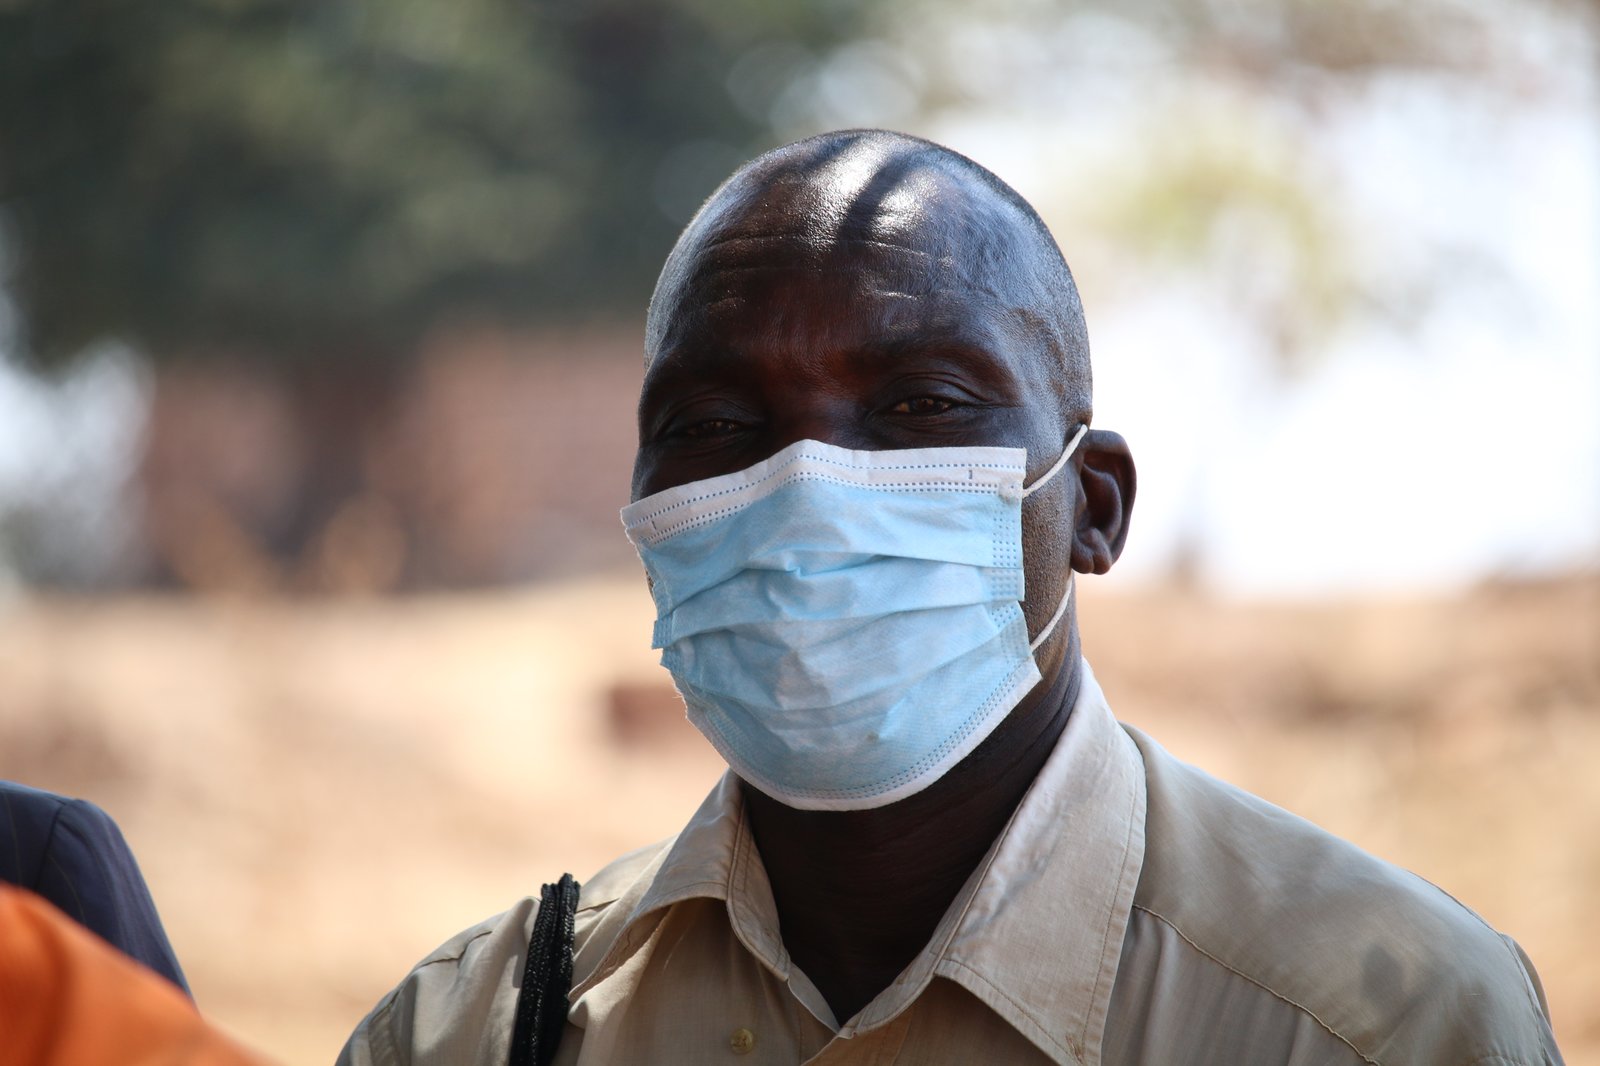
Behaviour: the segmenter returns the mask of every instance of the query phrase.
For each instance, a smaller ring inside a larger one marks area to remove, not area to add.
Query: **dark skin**
[[[1027,448],[1029,484],[1048,470],[1079,425],[1088,421],[1087,382],[1075,379],[1064,269],[1021,212],[969,175],[898,139],[871,134],[841,150],[743,174],[725,187],[685,233],[664,272],[653,304],[633,487],[635,499],[684,483],[741,470],[804,438],[859,450],[984,445]],[[1074,608],[1035,655],[1044,678],[977,749],[927,789],[892,804],[859,812],[793,809],[747,785],[744,794],[751,830],[770,878],[785,946],[842,1022],[857,1013],[913,960],[1018,805],[1066,724],[1082,677]],[[1104,574],[1121,553],[1136,484],[1128,445],[1114,432],[1090,430],[1063,472],[1024,504],[1025,611],[1031,635],[1042,630],[1066,590],[1067,572]]]

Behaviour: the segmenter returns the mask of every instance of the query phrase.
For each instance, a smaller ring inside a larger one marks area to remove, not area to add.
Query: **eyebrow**
[[[890,338],[860,347],[858,351],[875,360],[882,360],[892,369],[895,363],[914,358],[920,360],[924,366],[904,368],[912,374],[921,369],[948,368],[972,377],[977,383],[1004,391],[1010,398],[1021,399],[1023,380],[1007,360],[996,354],[994,348],[977,337],[957,334],[947,336]]]
[[[1025,380],[981,338],[963,330],[964,335],[884,337],[854,347],[851,352],[881,366],[884,377],[945,369],[973,378],[974,383],[1001,393],[1009,401],[1022,400]],[[693,394],[695,384],[707,386],[705,391],[741,383],[746,358],[736,350],[713,343],[676,348],[660,355],[647,372],[641,391],[638,410],[641,430],[648,432],[645,416],[653,422],[683,395]],[[914,360],[921,365],[903,365]]]

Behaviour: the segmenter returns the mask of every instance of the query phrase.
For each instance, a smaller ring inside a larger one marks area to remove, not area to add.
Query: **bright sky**
[[[1370,227],[1364,249],[1376,260],[1406,251],[1407,235],[1424,228],[1445,243],[1476,251],[1505,272],[1502,286],[1443,295],[1412,336],[1372,333],[1345,338],[1311,373],[1297,379],[1279,379],[1226,310],[1189,291],[1166,291],[1092,315],[1101,425],[1126,427],[1144,473],[1136,537],[1129,546],[1130,573],[1161,565],[1183,533],[1198,538],[1205,574],[1226,590],[1258,595],[1449,588],[1496,574],[1528,574],[1600,562],[1600,155],[1594,110],[1555,107],[1486,119],[1479,138],[1460,135],[1460,121],[1396,125],[1383,105],[1345,130],[1343,149]]]
[[[1093,251],[1077,260],[1072,241],[1083,225],[1072,204],[1089,196],[1106,160],[1142,151],[1132,133],[1167,94],[1201,96],[1207,87],[1171,83],[1171,68],[1153,67],[1107,93],[1102,70],[1086,72],[1070,85],[1020,88],[1016,108],[952,115],[926,132],[990,166],[1043,209],[1084,288],[1096,373],[1096,424],[1125,434],[1139,463],[1140,491],[1130,541],[1112,583],[1145,581],[1166,573],[1185,545],[1209,585],[1226,594],[1267,597],[1448,590],[1497,575],[1526,575],[1600,566],[1600,112],[1590,64],[1575,64],[1551,82],[1514,95],[1395,78],[1323,115],[1316,160],[1340,211],[1343,249],[1376,278],[1430,276],[1427,254],[1447,260],[1430,275],[1445,280],[1404,330],[1358,325],[1345,331],[1307,372],[1280,374],[1247,316],[1229,306],[1233,290],[1199,270],[1101,287]],[[1071,101],[1094,100],[1092,121],[1075,123]]]

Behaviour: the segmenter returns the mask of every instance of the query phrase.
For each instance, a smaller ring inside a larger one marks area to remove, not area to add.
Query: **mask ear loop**
[[[1051,468],[1030,486],[1024,488],[1021,495],[1025,498],[1045,486],[1066,464],[1089,429],[1088,423],[1083,423]],[[1069,571],[1067,588],[1053,615],[1036,638],[1031,641],[1029,647],[1030,653],[1035,652],[1049,637],[1064,615],[1072,599],[1075,586],[1075,576]]]
[[[1089,429],[1088,423],[1083,423],[1051,468],[1030,486],[1022,489],[1022,497],[1025,498],[1044,487],[1066,464]]]
[[[1067,588],[1053,616],[1035,639],[1031,641],[1029,647],[1030,653],[1035,652],[1049,637],[1064,615],[1068,606],[1072,599],[1075,586],[1075,576],[1069,571]]]

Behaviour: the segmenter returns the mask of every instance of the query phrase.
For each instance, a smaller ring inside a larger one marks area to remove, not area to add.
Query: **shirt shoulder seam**
[[[1378,1061],[1368,1056],[1348,1038],[1339,1032],[1310,1008],[1286,996],[1224,961],[1202,947],[1192,939],[1169,918],[1143,904],[1135,903],[1132,909],[1144,912],[1168,927],[1196,952],[1227,971],[1306,1015],[1314,1021],[1328,1033],[1347,1047],[1369,1066],[1383,1066]]]
[[[80,800],[63,799],[54,810],[41,852],[42,858],[37,876],[39,883],[35,888],[42,886],[46,861],[54,868],[71,895],[76,911],[75,920],[88,926],[90,919],[71,872],[61,863],[58,839],[64,833],[74,835],[92,857],[93,851],[83,833],[77,831],[66,816],[71,804],[84,802]]]
[[[433,965],[443,963],[460,963],[474,943],[481,939],[495,934],[500,928],[498,924],[474,933],[449,954],[435,954],[420,961],[413,966],[412,973]],[[604,909],[615,903],[615,898],[596,902],[588,907],[580,908],[579,913]],[[536,916],[540,900],[533,899],[534,906],[531,916]]]
[[[496,928],[489,928],[476,933],[460,944],[459,949],[447,955],[433,955],[418,962],[411,970],[413,974],[427,967],[442,963],[460,963],[471,946],[478,940],[492,935],[496,932]]]

